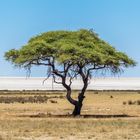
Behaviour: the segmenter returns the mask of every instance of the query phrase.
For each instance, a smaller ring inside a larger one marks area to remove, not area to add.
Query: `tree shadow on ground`
[[[115,114],[109,115],[103,114],[97,115],[99,114],[95,115],[94,114],[92,115],[93,114],[87,115],[88,114],[84,115],[84,114],[78,116],[74,116],[69,114],[60,114],[62,115],[56,114],[49,114],[40,113],[36,114],[26,115],[21,115],[17,117],[23,117],[38,118],[122,118],[135,117],[139,117],[137,116],[132,116],[125,114]]]

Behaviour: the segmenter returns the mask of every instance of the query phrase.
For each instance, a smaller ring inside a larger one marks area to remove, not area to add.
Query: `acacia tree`
[[[55,83],[62,84],[65,88],[67,92],[66,96],[68,101],[75,106],[72,114],[75,116],[80,114],[82,106],[83,101],[85,97],[85,92],[88,86],[89,79],[93,76],[93,72],[101,69],[108,70],[114,73],[118,73],[124,68],[131,66],[135,66],[135,61],[130,58],[124,53],[118,51],[109,44],[98,37],[98,35],[91,30],[82,29],[77,31],[55,31],[47,32],[37,36],[30,39],[27,44],[20,49],[19,50],[13,49],[5,53],[6,60],[10,61],[16,66],[27,68],[31,68],[34,64],[38,66],[41,65],[48,67],[48,76],[52,76]],[[83,87],[82,87],[77,99],[73,99],[71,95],[72,91],[71,86],[72,82],[75,77],[81,77],[83,83]],[[58,82],[58,78],[61,79]]]

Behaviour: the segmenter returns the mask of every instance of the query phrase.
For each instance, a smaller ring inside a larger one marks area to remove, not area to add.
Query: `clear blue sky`
[[[128,68],[122,76],[133,77],[140,77],[140,22],[140,0],[0,0],[0,67],[0,76],[26,76],[26,71],[15,68],[9,63],[4,60],[3,56],[5,51],[14,48],[19,48],[27,42],[29,38],[38,34],[44,32],[52,30],[76,30],[81,28],[85,28],[89,29],[93,28],[100,36],[100,37],[108,42],[119,50],[125,52],[139,63],[136,68]],[[32,72],[32,76],[45,76],[46,69],[41,67],[42,68],[33,68]]]

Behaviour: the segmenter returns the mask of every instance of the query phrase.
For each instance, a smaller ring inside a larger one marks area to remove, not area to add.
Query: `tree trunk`
[[[78,104],[77,103],[77,101],[72,98],[71,95],[71,90],[67,90],[67,94],[66,97],[69,102],[74,105]]]
[[[81,113],[82,104],[79,103],[79,102],[75,105],[72,115],[75,116],[82,114]]]
[[[79,93],[78,100],[78,101],[75,100],[71,98],[71,91],[67,91],[67,96],[66,96],[68,101],[73,105],[74,105],[74,109],[72,115],[75,116],[82,114],[81,113],[81,109],[83,104],[82,104],[85,97],[83,94]]]
[[[79,94],[77,103],[75,105],[75,109],[74,107],[73,114],[74,116],[82,114],[81,113],[81,109],[83,105],[83,101],[85,97],[84,95],[88,85],[87,81],[88,83],[88,80],[84,78],[83,77],[83,81],[84,85],[80,93]],[[84,79],[85,79],[85,80],[84,81]]]
[[[84,86],[81,92],[80,94],[79,92],[78,100],[74,100],[71,96],[71,87],[69,86],[65,83],[65,79],[64,78],[62,83],[63,85],[67,90],[67,96],[66,94],[67,99],[71,104],[75,106],[75,107],[72,114],[74,116],[80,115],[82,106],[84,104],[82,104],[85,97],[84,94],[86,90],[87,86],[87,81],[84,82]]]
[[[80,115],[81,113],[81,109],[83,105],[82,103],[85,97],[86,96],[81,95],[81,92],[78,97],[78,100],[76,104],[75,103],[75,107],[72,114],[74,116]]]

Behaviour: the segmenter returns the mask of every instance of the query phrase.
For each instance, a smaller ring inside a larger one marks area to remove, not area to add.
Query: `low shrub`
[[[128,102],[128,105],[133,105],[133,103],[130,99]]]
[[[123,105],[126,105],[128,103],[125,101],[124,100]]]
[[[57,103],[57,101],[53,100],[48,100],[52,103]]]
[[[137,105],[140,105],[140,100],[137,100]]]
[[[24,96],[26,97],[22,96],[24,97],[18,96],[8,96],[4,97],[6,96],[1,96],[0,99],[0,103],[4,103],[8,104],[13,103],[23,103],[21,104],[28,103],[47,103],[48,97],[46,96],[42,96],[38,95],[40,96]]]
[[[126,104],[131,105],[140,105],[140,100],[135,100],[137,101],[128,100],[130,101],[125,102],[127,101],[123,101],[123,105],[128,105]]]

